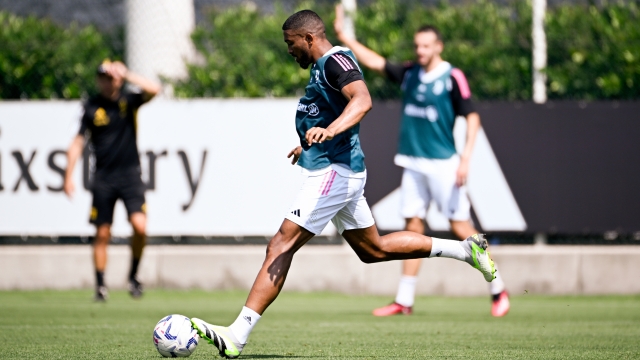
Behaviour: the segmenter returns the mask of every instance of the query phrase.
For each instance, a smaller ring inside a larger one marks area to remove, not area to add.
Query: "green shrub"
[[[283,38],[281,27],[287,16],[279,6],[273,14],[261,14],[250,6],[230,7],[222,12],[214,10],[209,15],[209,21],[206,25],[197,27],[192,36],[196,48],[203,56],[203,65],[189,65],[189,78],[175,85],[175,94],[179,97],[257,97],[272,96],[276,97],[293,96],[304,87],[308,79],[308,70],[302,70],[288,53]]]
[[[550,98],[603,99],[640,99],[640,12],[635,2],[612,4],[602,8],[591,6],[561,6],[553,9],[547,16],[546,27],[548,39],[548,65],[549,89],[548,93]]]
[[[413,60],[413,32],[422,24],[433,24],[440,28],[445,41],[444,58],[463,70],[468,77],[474,97],[481,100],[531,100],[532,75],[531,46],[531,5],[529,1],[513,1],[508,5],[487,1],[469,2],[453,6],[443,2],[436,6],[424,6],[415,1],[375,0],[360,4],[356,21],[356,34],[361,42],[393,61]],[[547,19],[549,96],[553,98],[602,99],[640,98],[640,30],[637,6],[631,1],[600,7],[576,5],[549,6]],[[294,96],[302,91],[308,79],[308,71],[298,69],[286,51],[279,28],[288,15],[279,8],[272,14],[261,14],[254,9],[240,6],[210,13],[206,24],[198,27],[193,36],[196,47],[205,58],[202,64],[189,66],[189,79],[176,84],[176,95],[183,97],[217,96],[228,97]],[[380,76],[364,70],[371,94],[378,99],[399,98],[399,88]],[[325,5],[313,6],[306,3],[297,8],[311,7],[318,11],[327,24],[329,40],[336,44],[332,28],[333,10]]]
[[[45,19],[38,19],[34,17],[21,18],[5,12],[0,12],[0,98],[7,99],[26,98],[30,99],[47,98],[79,98],[82,94],[94,89],[95,68],[103,59],[115,55],[105,36],[92,26],[82,27],[75,25],[65,28]]]

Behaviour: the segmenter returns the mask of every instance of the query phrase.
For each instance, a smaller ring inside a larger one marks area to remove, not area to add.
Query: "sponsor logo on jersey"
[[[438,115],[437,111],[435,107],[431,105],[424,107],[417,106],[413,104],[407,104],[404,109],[404,113],[408,116],[422,118],[427,119],[432,122],[438,121]]]
[[[299,103],[297,107],[297,111],[308,113],[309,113],[310,116],[317,116],[319,113],[319,107],[313,103],[308,105],[303,104]]]

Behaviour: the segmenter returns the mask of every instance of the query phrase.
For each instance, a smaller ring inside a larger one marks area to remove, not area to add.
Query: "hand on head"
[[[106,63],[102,65],[104,67],[106,74],[114,78],[115,79],[123,79],[127,76],[128,70],[128,69],[125,64],[119,61],[115,61],[115,62]]]

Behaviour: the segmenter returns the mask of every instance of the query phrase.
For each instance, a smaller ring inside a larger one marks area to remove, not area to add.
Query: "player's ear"
[[[311,47],[314,41],[314,37],[313,34],[309,33],[306,33],[304,37],[305,42],[307,42],[308,46],[308,48],[312,48]]]

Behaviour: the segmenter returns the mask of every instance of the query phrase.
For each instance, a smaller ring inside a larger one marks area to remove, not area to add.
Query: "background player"
[[[304,10],[290,16],[282,27],[289,54],[305,69],[312,65],[305,95],[298,104],[295,124],[301,143],[288,154],[294,164],[298,163],[306,176],[305,182],[276,235],[270,240],[265,260],[252,287],[246,303],[235,322],[229,327],[215,326],[197,318],[192,318],[192,323],[202,337],[217,347],[221,356],[232,358],[239,356],[253,328],[269,305],[275,300],[283,286],[295,252],[332,221],[345,239],[362,261],[368,263],[398,259],[429,257],[433,254],[465,261],[480,270],[487,281],[493,280],[493,264],[485,250],[487,241],[480,236],[474,236],[463,242],[433,238],[413,232],[398,232],[380,237],[363,193],[366,180],[364,157],[359,140],[359,123],[372,106],[370,95],[352,52],[347,48],[333,47],[326,38],[324,23],[314,11]]]
[[[426,211],[432,199],[436,202],[440,211],[449,219],[452,231],[461,241],[478,232],[470,222],[470,203],[467,196],[466,185],[469,163],[478,130],[480,126],[480,117],[474,109],[468,84],[463,73],[441,58],[444,45],[439,31],[434,26],[423,26],[413,35],[417,61],[403,64],[394,64],[357,41],[346,36],[343,31],[343,8],[338,4],[334,26],[338,39],[353,51],[363,66],[382,74],[403,88],[403,110],[398,153],[395,158],[395,164],[404,168],[401,187],[402,205],[402,215],[406,221],[405,230],[423,234],[425,230],[423,220],[426,216]],[[417,277],[422,259],[413,259],[403,261],[403,272],[395,301],[390,305],[374,310],[373,315],[384,316],[398,314],[411,314],[414,301]],[[489,286],[492,298],[492,316],[505,316],[510,307],[508,295],[499,271]],[[466,144],[461,155],[456,154],[453,133],[454,124],[456,116],[464,116],[467,121]]]
[[[142,296],[142,287],[136,276],[138,267],[146,240],[146,225],[144,185],[141,179],[140,163],[136,139],[136,124],[138,108],[161,91],[160,85],[129,71],[123,63],[105,61],[98,67],[96,80],[99,94],[89,99],[85,104],[79,132],[72,142],[67,153],[68,164],[65,176],[64,191],[70,198],[74,191],[73,170],[77,160],[82,153],[85,141],[85,134],[88,134],[95,153],[96,165],[91,189],[93,197],[90,220],[96,227],[96,235],[93,242],[93,254],[96,277],[96,301],[106,301],[108,294],[104,279],[104,275],[107,259],[107,246],[111,236],[110,231],[116,199],[122,199],[128,212],[128,217],[133,229],[133,235],[131,240],[132,258],[129,279],[129,292],[134,297]],[[125,94],[121,90],[125,80],[141,89],[142,93]]]

